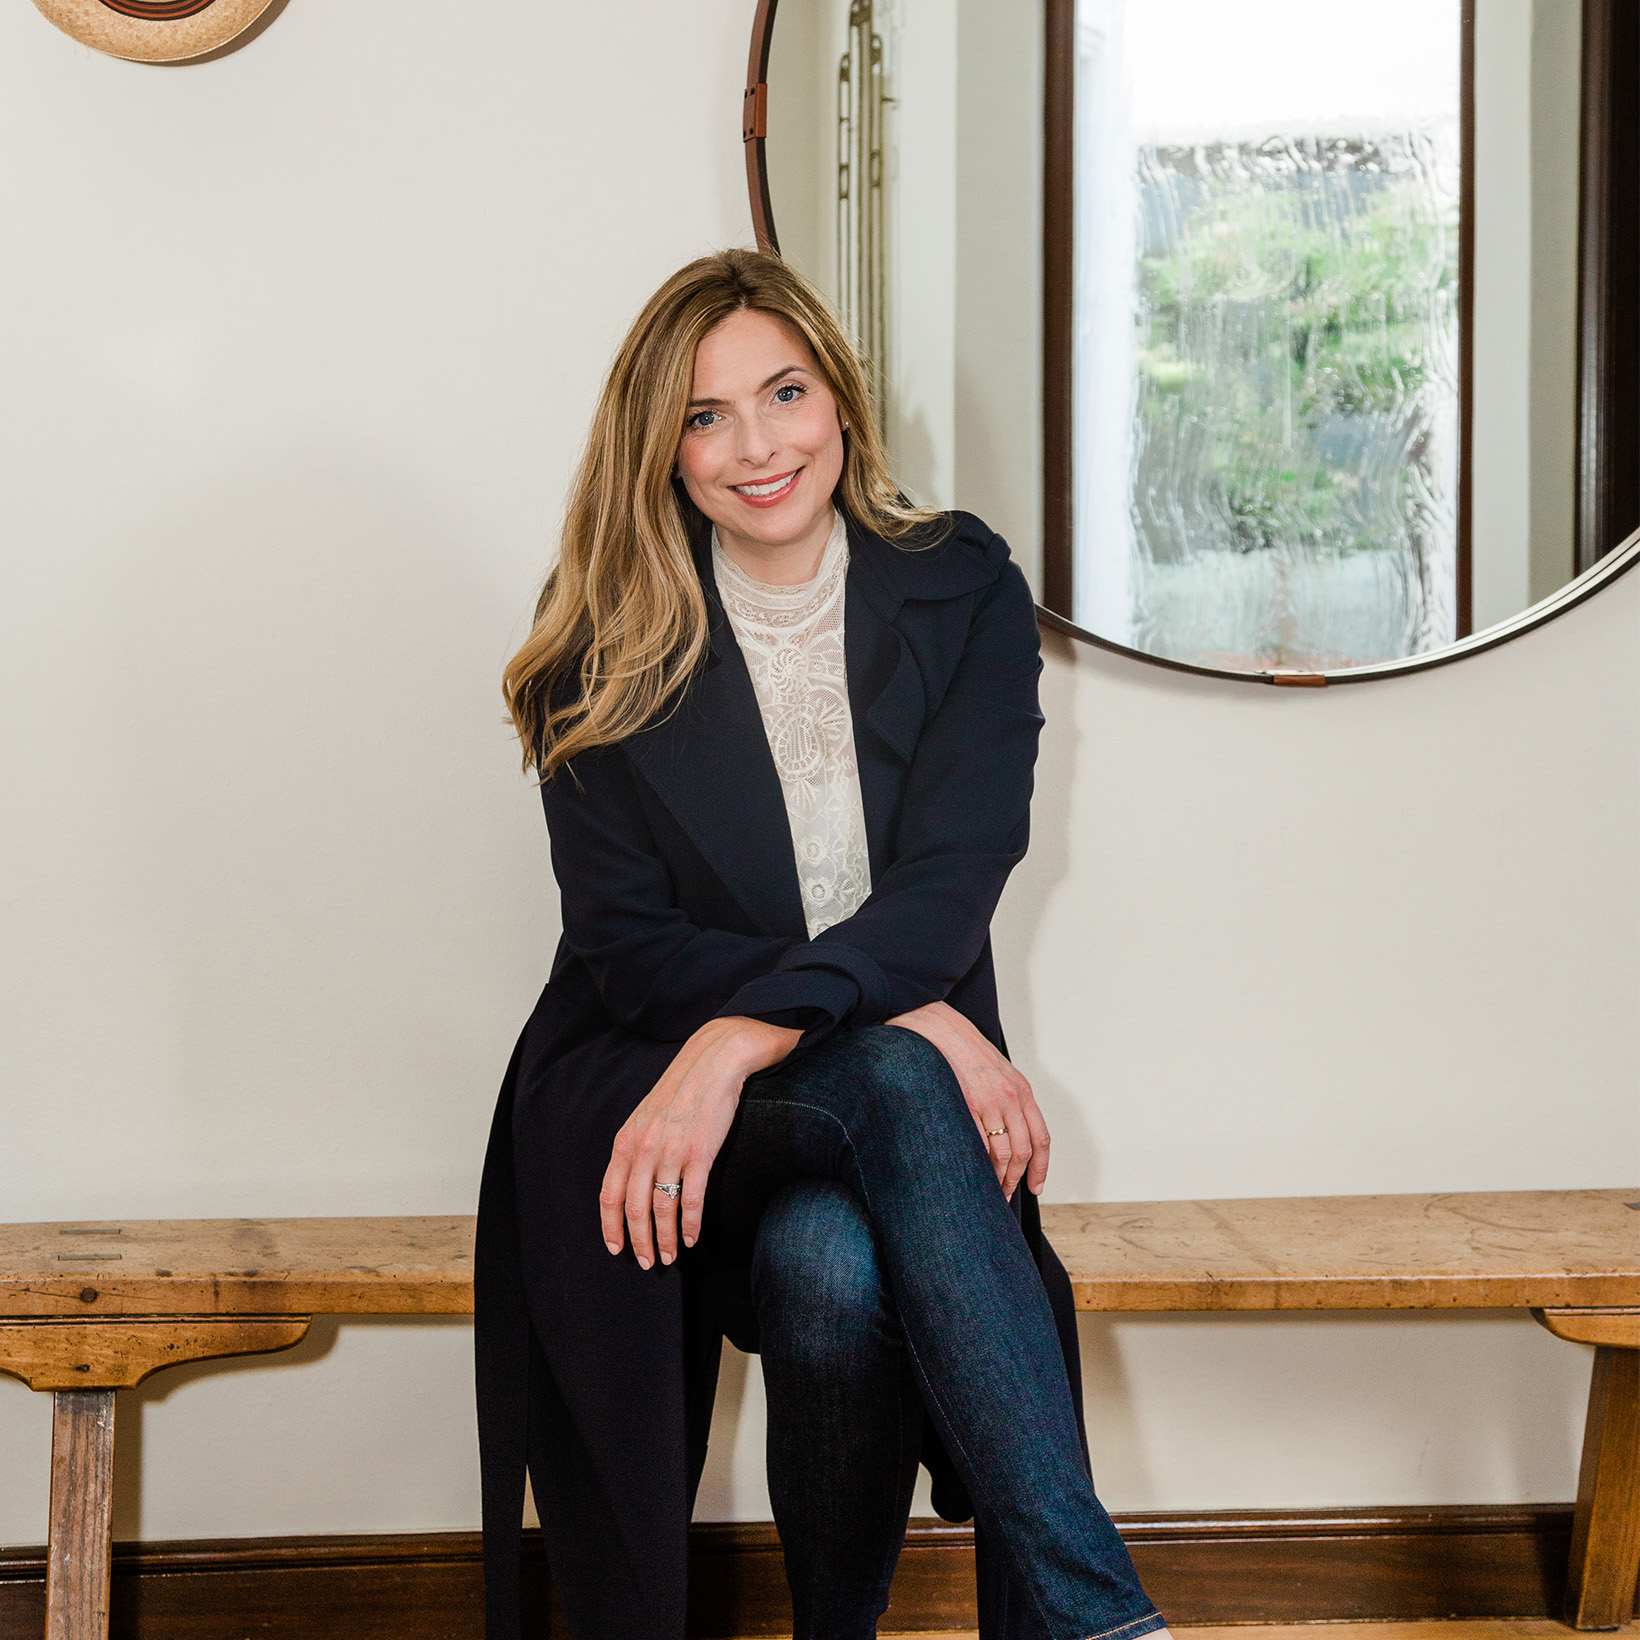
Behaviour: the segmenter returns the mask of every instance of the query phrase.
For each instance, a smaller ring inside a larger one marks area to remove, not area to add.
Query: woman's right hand
[[[685,1042],[664,1074],[624,1124],[616,1138],[599,1196],[602,1231],[610,1253],[619,1254],[628,1237],[640,1267],[650,1269],[657,1253],[662,1264],[669,1265],[677,1257],[680,1225],[683,1245],[692,1247],[699,1233],[707,1178],[735,1115],[746,1077],[784,1060],[802,1033],[739,1015],[709,1020]],[[656,1190],[656,1182],[682,1185],[681,1196]]]

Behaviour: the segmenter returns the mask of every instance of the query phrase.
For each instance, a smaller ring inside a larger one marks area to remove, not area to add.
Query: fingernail
[[[652,1259],[638,1254],[637,1261],[643,1270],[648,1271],[652,1266]]]
[[[692,1248],[695,1243],[695,1238],[691,1236],[684,1236],[684,1246]]]
[[[618,1255],[621,1250],[620,1244],[610,1240],[606,1240],[605,1246],[612,1255]]]
[[[673,1262],[675,1255],[672,1253],[664,1252],[660,1255],[661,1263],[668,1266]]]

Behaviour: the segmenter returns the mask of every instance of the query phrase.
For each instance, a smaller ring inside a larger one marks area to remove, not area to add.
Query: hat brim
[[[77,41],[109,55],[135,61],[175,62],[205,55],[225,45],[254,23],[272,0],[160,0],[58,0],[34,0],[38,10],[59,29]]]

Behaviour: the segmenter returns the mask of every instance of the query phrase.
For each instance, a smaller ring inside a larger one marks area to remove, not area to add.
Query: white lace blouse
[[[718,593],[750,673],[770,750],[782,785],[809,937],[850,916],[870,894],[870,869],[847,686],[844,640],[844,607],[849,545],[841,516],[837,514],[816,578],[799,586],[775,586],[753,579],[724,554],[714,533],[712,551]]]

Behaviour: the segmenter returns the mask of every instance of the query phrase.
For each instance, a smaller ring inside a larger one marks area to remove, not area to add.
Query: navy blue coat
[[[988,925],[1009,872],[1024,855],[1038,730],[1038,640],[1032,595],[1000,536],[960,512],[938,545],[909,551],[850,526],[844,647],[874,891],[855,915],[808,940],[784,802],[748,672],[715,594],[707,531],[696,522],[696,561],[707,597],[711,653],[674,712],[621,744],[584,754],[542,788],[565,927],[549,980],[512,1056],[496,1112],[481,1192],[476,1273],[476,1340],[490,1640],[518,1636],[518,1529],[527,1461],[559,1594],[578,1640],[683,1640],[688,1518],[704,1458],[722,1336],[756,1347],[743,1285],[683,1258],[647,1272],[603,1247],[596,1197],[616,1133],[692,1031],[717,1015],[751,1015],[803,1027],[798,1054],[834,1030],[869,1025],[942,998],[1002,1046]],[[1054,1306],[1074,1394],[1079,1386],[1070,1284],[1040,1233],[1035,1200],[1021,1189],[1015,1198]],[[1004,1572],[982,1551],[981,1602],[988,1635],[1010,1633]],[[937,1509],[956,1520],[972,1511],[936,1439],[929,1437]]]

